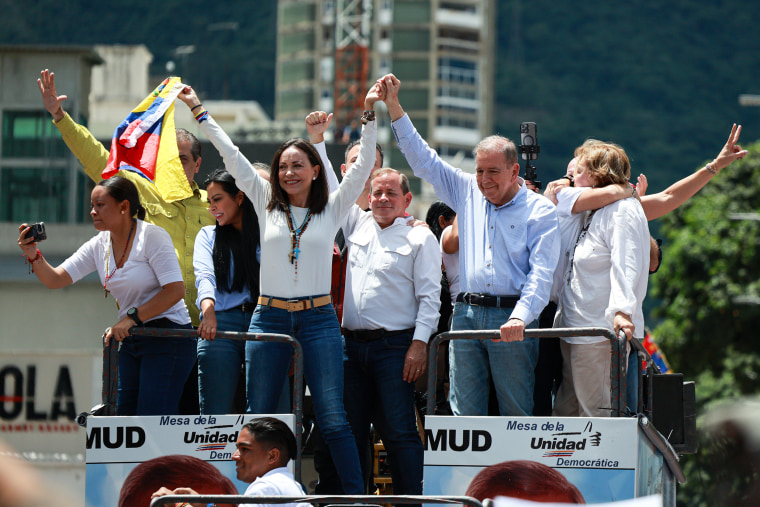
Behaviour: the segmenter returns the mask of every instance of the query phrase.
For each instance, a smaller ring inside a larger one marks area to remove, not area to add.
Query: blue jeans
[[[173,415],[179,413],[179,402],[183,389],[196,360],[196,340],[192,338],[175,338],[133,335],[124,339],[119,347],[119,365],[117,411],[117,415]],[[175,329],[192,329],[191,324],[181,325],[164,318],[144,323],[146,327],[155,327]]]
[[[388,454],[395,495],[422,495],[423,445],[416,426],[414,384],[403,381],[403,371],[406,354],[412,341],[412,333],[403,333],[364,343],[348,339],[345,344],[346,356],[344,363],[345,394],[344,401],[349,423],[354,434],[358,450],[368,447],[370,422],[374,422],[379,432]]]
[[[214,414],[228,414],[232,412],[237,385],[241,368],[245,360],[245,341],[217,338],[212,341],[198,339],[197,349],[199,384],[199,397],[200,413],[205,415]],[[250,324],[252,312],[245,312],[238,310],[215,311],[218,331],[247,332]]]
[[[332,304],[297,312],[291,312],[266,305],[258,305],[251,320],[249,333],[272,333],[289,335],[297,339],[303,350],[305,380],[309,386],[318,424],[340,475],[345,494],[365,494],[356,445],[347,420],[343,404],[343,347],[339,324]],[[276,408],[278,396],[287,377],[293,350],[290,345],[280,343],[246,342],[246,359],[248,371],[256,370],[262,380],[257,392],[248,391],[248,402],[251,413],[272,413]]]
[[[468,339],[452,340],[450,344],[450,403],[454,415],[481,416],[488,416],[489,375],[493,376],[501,416],[531,416],[533,408],[534,372],[538,357],[538,339],[532,338],[510,343]],[[497,330],[508,320],[513,308],[474,306],[459,302],[455,306],[453,314],[452,330]],[[535,321],[525,328],[536,326]]]

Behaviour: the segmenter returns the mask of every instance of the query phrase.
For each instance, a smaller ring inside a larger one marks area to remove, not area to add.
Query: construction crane
[[[334,121],[336,125],[343,127],[350,125],[352,120],[356,120],[362,115],[363,103],[369,75],[369,48],[371,32],[372,8],[372,0],[336,0],[336,32],[334,107]]]

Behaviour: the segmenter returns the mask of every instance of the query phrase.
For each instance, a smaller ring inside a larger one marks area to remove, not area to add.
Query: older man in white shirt
[[[373,173],[369,199],[371,214],[363,212],[356,206],[343,229],[348,243],[349,260],[344,305],[343,324],[347,358],[344,364],[345,391],[344,400],[348,418],[359,449],[367,447],[370,422],[378,429],[388,452],[395,494],[422,494],[423,446],[417,430],[414,400],[414,383],[426,369],[427,341],[436,329],[440,302],[441,255],[435,237],[427,227],[408,227],[406,212],[412,198],[406,176],[392,169],[384,168]]]

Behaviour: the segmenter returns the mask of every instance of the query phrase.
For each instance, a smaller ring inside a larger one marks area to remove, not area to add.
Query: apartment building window
[[[418,81],[430,79],[429,60],[427,59],[396,59],[393,63],[394,72],[395,72],[404,79],[408,81]]]
[[[461,83],[476,84],[478,75],[477,66],[475,62],[466,60],[450,58],[441,58],[439,61],[439,67],[438,78],[442,81],[448,81]]]
[[[448,97],[472,100],[479,100],[477,88],[470,86],[461,86],[451,85],[450,82],[444,82],[441,87],[438,88],[438,97]]]
[[[297,32],[289,34],[281,34],[279,39],[280,47],[280,54],[286,54],[295,53],[301,51],[312,51],[315,47],[315,35],[313,31],[308,31],[304,32]]]
[[[429,51],[430,47],[430,34],[429,30],[423,29],[404,29],[396,28],[392,33],[392,47],[395,52],[410,51]]]
[[[394,6],[393,15],[394,23],[428,23],[431,19],[431,7],[429,2],[425,1],[402,1],[400,0],[395,2]]]
[[[86,205],[84,194],[92,189],[92,183],[78,170],[72,178],[72,168],[19,168],[3,167],[0,171],[0,221],[14,223],[39,221],[54,222],[71,222],[82,223],[86,222],[89,209]],[[70,202],[73,196],[74,202]]]
[[[283,25],[287,25],[304,22],[310,22],[314,20],[315,6],[308,3],[298,2],[284,5],[281,11]]]
[[[59,133],[52,123],[49,114],[45,111],[7,111],[3,111],[2,158],[26,158],[49,157],[64,157],[67,151]]]

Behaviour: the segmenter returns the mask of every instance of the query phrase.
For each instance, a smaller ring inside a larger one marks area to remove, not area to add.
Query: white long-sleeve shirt
[[[375,122],[368,122],[363,129],[360,152],[356,162],[343,179],[337,191],[331,193],[326,207],[321,213],[314,215],[300,240],[297,279],[295,275],[295,265],[290,263],[291,242],[286,213],[277,210],[267,211],[266,207],[270,198],[271,188],[268,182],[259,176],[251,164],[210,116],[208,120],[200,123],[201,129],[222,156],[226,169],[234,176],[237,186],[251,199],[259,219],[261,248],[260,294],[282,298],[292,298],[330,294],[333,241],[336,233],[362,191],[375,161],[377,131]],[[298,227],[303,221],[308,210],[293,206],[294,226]]]
[[[377,223],[371,213],[364,212],[355,205],[344,227],[344,233],[348,246],[348,262],[343,311],[343,327],[350,330],[367,329],[382,329],[394,331],[415,327],[413,339],[427,343],[431,334],[437,329],[440,301],[441,257],[435,237],[429,229],[424,227],[409,227],[405,217],[396,218],[393,224],[383,229]]]
[[[604,327],[612,330],[615,313],[620,312],[631,316],[635,328],[634,337],[644,337],[644,320],[642,306],[647,289],[649,261],[649,234],[647,221],[640,203],[635,198],[627,198],[611,204],[594,212],[586,232],[582,231],[574,253],[569,281],[561,295],[559,308],[553,327]],[[562,339],[570,343],[593,343],[605,341],[605,337],[574,337]]]

